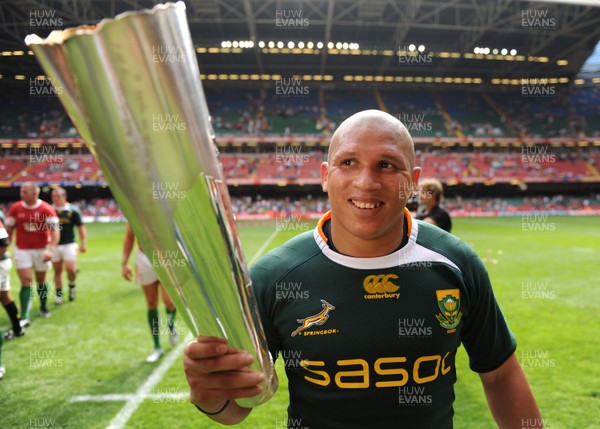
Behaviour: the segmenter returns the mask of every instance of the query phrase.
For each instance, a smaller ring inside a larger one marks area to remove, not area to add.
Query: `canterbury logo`
[[[301,324],[291,335],[292,337],[305,330],[313,326],[321,326],[328,320],[330,311],[335,309],[335,307],[324,300],[321,300],[322,304],[323,310],[316,314],[303,319],[297,319],[297,322]]]
[[[383,293],[392,293],[397,291],[400,287],[394,284],[390,279],[398,279],[398,276],[394,274],[389,274],[385,275],[370,275],[365,278],[363,282],[363,286],[366,292],[370,294]]]

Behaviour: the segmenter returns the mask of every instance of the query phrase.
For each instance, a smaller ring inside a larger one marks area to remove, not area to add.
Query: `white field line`
[[[275,230],[256,253],[247,265],[252,266],[259,258],[267,247],[279,233],[281,231],[277,229],[275,229]]]
[[[181,343],[166,356],[161,363],[138,389],[133,396],[129,399],[123,407],[106,428],[111,429],[122,429],[133,414],[153,389],[161,380],[167,371],[180,356],[185,346],[193,338],[189,333]]]
[[[70,402],[105,402],[128,401],[136,397],[136,394],[107,394],[103,395],[79,395],[71,397]],[[172,400],[187,399],[189,396],[189,392],[168,392],[162,393],[148,394],[143,396],[144,400],[148,399],[155,400]]]

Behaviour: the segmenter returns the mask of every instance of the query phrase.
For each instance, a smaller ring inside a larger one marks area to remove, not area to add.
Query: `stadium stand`
[[[598,88],[575,88],[552,97],[520,97],[511,92],[479,92],[392,90],[307,91],[301,96],[280,96],[276,84],[270,89],[246,89],[242,91],[208,90],[207,95],[219,146],[225,179],[229,185],[248,190],[251,199],[264,192],[268,197],[271,191],[254,187],[304,186],[303,194],[320,192],[320,164],[324,160],[329,138],[337,124],[353,112],[369,108],[380,108],[398,116],[406,125],[416,142],[418,164],[422,165],[424,177],[436,177],[451,187],[455,185],[491,186],[505,184],[512,186],[505,202],[488,198],[481,204],[459,199],[450,210],[455,215],[491,213],[510,214],[536,208],[517,198],[525,198],[521,188],[534,184],[545,186],[573,185],[568,189],[556,189],[554,193],[574,192],[577,196],[567,210],[580,210],[589,189],[580,189],[580,184],[600,182],[600,141],[600,100]],[[45,185],[96,187],[107,185],[100,168],[79,137],[56,99],[51,97],[41,100],[10,98],[2,108],[5,119],[0,130],[0,188],[10,189],[27,180],[33,180]],[[122,215],[110,200],[95,198],[91,204],[84,204],[84,214],[90,219],[120,219]],[[270,214],[280,212],[275,207],[283,203],[266,198],[258,207],[271,206]],[[253,207],[238,211],[240,217],[263,215]]]

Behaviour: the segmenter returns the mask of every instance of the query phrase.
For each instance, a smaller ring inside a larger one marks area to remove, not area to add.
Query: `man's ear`
[[[414,167],[412,174],[413,184],[413,188],[414,192],[417,192],[418,190],[418,182],[422,171],[420,167]]]
[[[321,181],[322,189],[324,192],[328,192],[327,188],[328,174],[328,168],[329,166],[327,162],[322,162],[320,170],[321,174]]]

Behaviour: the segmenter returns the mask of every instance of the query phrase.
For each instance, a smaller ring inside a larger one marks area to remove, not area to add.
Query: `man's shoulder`
[[[9,208],[9,213],[19,210],[23,208],[23,203],[22,201],[18,201],[11,204],[11,206]]]
[[[41,212],[44,212],[48,214],[49,215],[56,216],[56,212],[54,208],[47,202],[46,201],[42,201],[40,205],[37,209],[38,210]]]
[[[253,279],[258,278],[270,279],[274,282],[281,276],[287,272],[304,263],[316,254],[321,252],[315,241],[314,236],[314,230],[302,233],[281,245],[270,251],[259,259],[251,268],[251,275]]]
[[[452,234],[447,232],[440,228],[427,222],[419,220],[415,220],[418,224],[418,234],[416,243],[431,250],[441,254],[454,262],[464,262],[476,255],[474,251],[468,244],[458,237]]]

